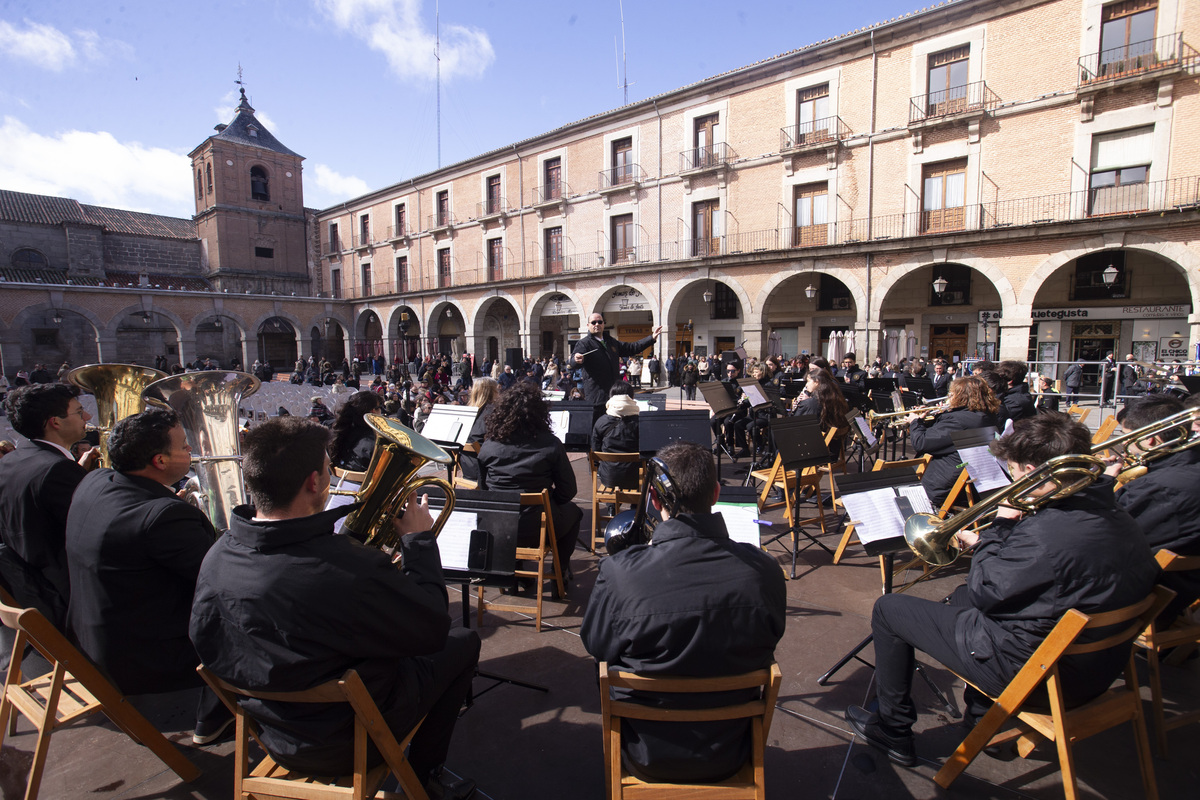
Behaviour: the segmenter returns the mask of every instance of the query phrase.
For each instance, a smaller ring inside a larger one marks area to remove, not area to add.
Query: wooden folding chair
[[[26,800],[38,797],[52,734],[58,729],[82,718],[101,712],[134,741],[146,746],[186,783],[198,778],[201,772],[141,714],[126,699],[81,652],[77,649],[36,609],[0,604],[0,621],[16,633],[0,705],[0,745],[9,729],[14,711],[29,720],[37,730],[37,739],[25,795]],[[36,649],[53,667],[48,673],[22,681],[22,661],[28,644]]]
[[[241,689],[223,681],[201,664],[197,671],[235,716],[234,795],[239,800],[254,798],[293,798],[297,800],[363,800],[367,798],[428,800],[428,796],[405,756],[405,749],[420,726],[415,726],[401,742],[396,739],[356,671],[350,669],[341,677],[307,690],[291,692],[267,692]],[[343,776],[315,776],[290,770],[279,765],[261,741],[255,722],[245,714],[238,702],[239,697],[276,702],[305,703],[349,703],[354,711],[354,761],[352,774]],[[266,755],[251,771],[250,765],[250,741],[252,737]],[[404,794],[379,791],[382,784],[392,773],[396,776]],[[374,767],[368,767],[369,743],[374,743],[384,762]]]
[[[461,460],[464,455],[476,457],[481,449],[481,442],[469,442],[462,445],[460,450],[455,455],[455,461],[453,478],[452,483],[455,488],[478,489],[478,481],[471,480],[464,477],[461,466]]]
[[[876,472],[887,469],[912,467],[916,469],[917,477],[921,477],[932,458],[930,453],[917,458],[892,461],[875,460],[871,471]],[[838,564],[848,546],[853,543],[859,543],[854,538],[855,527],[853,523],[848,523],[833,557],[833,564]]]
[[[1086,424],[1086,421],[1092,410],[1091,408],[1083,408],[1077,405],[1072,405],[1068,407],[1067,412],[1070,416],[1074,417],[1076,421],[1082,424]]]
[[[1146,652],[1158,751],[1163,757],[1167,756],[1168,749],[1166,731],[1200,721],[1200,709],[1169,715],[1165,713],[1161,681],[1160,655],[1165,651],[1178,648],[1177,653],[1181,653],[1200,642],[1200,623],[1191,622],[1184,614],[1171,627],[1163,629],[1153,620],[1135,641],[1136,646],[1143,648]],[[1155,556],[1163,572],[1174,572],[1200,570],[1200,556],[1183,557],[1167,550],[1160,550]],[[1174,663],[1174,654],[1166,663]]]
[[[536,581],[534,591],[536,599],[534,605],[519,604],[508,601],[484,599],[484,586],[477,586],[477,626],[482,627],[484,609],[525,612],[534,611],[536,629],[540,634],[542,627],[543,603],[546,555],[551,555],[553,574],[559,598],[566,599],[566,590],[562,575],[562,567],[556,541],[549,490],[545,489],[537,493],[520,493],[521,506],[540,506],[542,510],[538,547],[516,547],[517,562],[530,561],[537,563],[535,569],[517,569],[515,573],[518,579],[524,578]]]
[[[1097,445],[1107,440],[1118,426],[1117,416],[1114,414],[1104,420],[1100,425],[1092,438],[1092,444]]]
[[[599,481],[598,470],[598,463],[642,463],[640,453],[623,453],[589,452],[589,459],[592,481],[592,519],[591,536],[589,540],[589,551],[595,555],[597,546],[604,543],[604,528],[600,523],[606,523],[621,511],[621,505],[636,506],[641,497],[639,489],[623,489],[606,486]],[[615,506],[615,511],[611,514],[601,507],[611,505]],[[639,467],[639,485],[640,487],[643,468]]]
[[[1068,800],[1078,798],[1072,747],[1078,741],[1127,721],[1132,723],[1145,794],[1151,800],[1158,796],[1131,648],[1124,674],[1124,684],[1079,707],[1066,709],[1063,698],[1059,665],[1061,657],[1096,652],[1129,644],[1167,604],[1175,592],[1157,586],[1145,599],[1124,608],[1088,616],[1074,609],[1068,610],[979,722],[941,768],[933,780],[946,789],[980,752],[989,745],[1016,740],[1018,754],[1026,758],[1043,738],[1056,743],[1063,787]],[[1021,709],[1036,688],[1045,684],[1051,708],[1049,713]],[[1077,641],[1084,630],[1119,626],[1120,630],[1098,640],[1084,643]],[[999,728],[1012,717],[1018,728],[996,735]]]
[[[612,800],[623,798],[679,798],[689,800],[765,799],[764,751],[781,684],[781,670],[775,662],[768,668],[740,675],[708,678],[680,678],[644,676],[609,668],[605,661],[599,664],[603,739],[608,797]],[[717,720],[750,719],[752,740],[749,759],[736,775],[723,781],[709,784],[690,784],[645,782],[627,773],[621,759],[621,719],[651,720],[686,723]],[[699,709],[671,709],[610,699],[610,688],[625,689],[661,693],[700,693],[761,688],[761,699],[733,705]]]

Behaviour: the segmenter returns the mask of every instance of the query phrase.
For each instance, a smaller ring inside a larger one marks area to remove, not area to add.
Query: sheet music
[[[565,399],[566,393],[565,391],[557,390],[543,390],[543,398],[548,401],[561,401]]]
[[[864,544],[884,539],[902,536],[905,520],[896,503],[897,492],[891,487],[852,494],[843,493],[842,500],[851,521],[855,522],[857,538]]]
[[[912,507],[914,513],[935,513],[935,509],[929,500],[928,496],[924,489],[919,485],[903,486],[895,487],[897,493],[908,500]]]
[[[331,509],[353,504],[355,500],[354,496],[350,495],[337,495],[330,493],[327,499],[325,510]],[[352,493],[359,491],[360,485],[354,482],[342,480],[337,484],[333,486],[333,488]],[[334,529],[335,534],[341,534],[347,517],[342,517],[335,522]]]
[[[717,503],[713,509],[720,513],[724,519],[731,540],[751,545],[757,548],[761,547],[760,528],[756,521],[760,515],[755,504],[737,504]]]
[[[467,570],[470,550],[471,532],[478,528],[478,513],[453,511],[436,539],[443,569]]]
[[[654,410],[649,400],[636,400],[635,402],[639,410],[639,413],[643,413],[650,412]]]
[[[991,452],[987,444],[958,450],[958,454],[966,464],[967,471],[976,489],[981,492],[986,492],[1009,485],[1011,481],[1000,462]]]
[[[446,442],[456,442],[462,427],[461,421],[451,416],[439,415],[431,415],[420,433],[428,439]]]
[[[868,448],[873,448],[879,441],[868,424],[866,419],[860,415],[853,418],[856,425],[863,436]]]
[[[743,392],[750,401],[753,407],[764,405],[770,402],[762,388],[761,385],[755,383],[741,386]]]
[[[550,411],[551,430],[556,437],[565,444],[565,440],[569,429],[569,424],[570,412],[565,409],[560,411]]]

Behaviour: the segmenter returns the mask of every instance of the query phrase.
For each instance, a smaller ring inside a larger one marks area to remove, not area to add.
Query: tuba
[[[440,487],[445,495],[445,504],[431,528],[436,537],[454,509],[454,490],[446,479],[430,476],[413,480],[419,470],[429,461],[448,465],[453,459],[446,451],[411,429],[390,418],[376,414],[366,414],[365,421],[376,434],[375,446],[361,486],[353,495],[358,506],[346,519],[342,530],[369,545],[391,551],[398,550],[399,542],[391,523],[412,495],[422,486],[431,485]]]
[[[196,471],[197,490],[188,497],[204,511],[218,533],[227,530],[233,508],[246,502],[242,475],[238,418],[240,401],[260,389],[259,379],[247,373],[231,371],[202,371],[185,373],[160,379],[149,385],[141,394],[147,402],[177,412],[193,454],[193,464]]]
[[[159,370],[130,364],[102,363],[77,367],[67,372],[66,381],[94,397],[97,405],[97,419],[94,427],[99,433],[100,466],[109,467],[108,439],[115,424],[124,418],[145,411],[146,404],[141,394],[148,385],[167,376]]]
[[[1069,454],[1054,458],[1030,472],[1020,479],[988,496],[975,505],[943,520],[934,514],[915,514],[906,520],[904,535],[911,550],[924,561],[935,566],[943,566],[951,563],[959,556],[959,550],[951,544],[954,536],[966,527],[995,512],[1003,503],[1027,512],[1036,510],[1053,501],[1065,498],[1094,484],[1104,472],[1105,463],[1093,455]],[[1049,486],[1054,488],[1048,492],[1041,491]]]

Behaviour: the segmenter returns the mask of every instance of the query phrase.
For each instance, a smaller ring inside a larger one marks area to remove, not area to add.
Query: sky
[[[626,80],[629,102],[635,102],[754,62],[917,10],[917,0],[877,0],[830,4],[757,0],[668,2],[648,0],[443,0],[436,12],[434,0],[210,0],[200,4],[166,0],[0,0],[0,189],[70,197],[85,203],[184,217],[194,213],[188,153],[213,133],[213,125],[231,122],[237,101],[238,70],[257,117],[284,145],[304,156],[305,206],[323,209],[356,196],[439,168],[434,15],[440,20],[441,110],[440,164],[445,166],[623,105]],[[624,71],[618,75],[624,14]]]

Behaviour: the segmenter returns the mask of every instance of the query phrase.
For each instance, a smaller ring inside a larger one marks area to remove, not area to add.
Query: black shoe
[[[236,719],[231,715],[217,721],[201,721],[197,723],[192,739],[194,745],[203,746],[216,743],[232,733],[231,729]]]
[[[443,772],[431,776],[425,783],[424,787],[430,800],[467,800],[476,794],[476,785],[474,781],[469,779],[456,779]]]
[[[741,459],[746,457],[750,455],[750,451],[745,447],[741,447],[731,456],[735,459]]]
[[[911,734],[898,736],[892,735],[883,730],[876,715],[858,706],[853,705],[846,708],[845,717],[856,733],[873,746],[885,752],[893,763],[906,767],[913,767],[916,763],[914,742]]]

